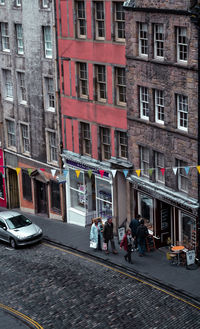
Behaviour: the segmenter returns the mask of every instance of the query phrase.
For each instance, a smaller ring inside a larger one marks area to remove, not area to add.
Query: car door
[[[8,230],[5,230],[2,228],[7,226],[6,225],[3,219],[0,218],[0,239],[4,241],[9,241],[9,235],[7,231]]]

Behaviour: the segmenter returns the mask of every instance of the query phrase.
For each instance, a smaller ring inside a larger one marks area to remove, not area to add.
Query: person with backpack
[[[140,224],[137,229],[137,240],[138,244],[139,254],[140,257],[144,256],[144,254],[146,250],[146,238],[149,234],[147,227],[144,225],[144,221],[142,218],[140,221]]]

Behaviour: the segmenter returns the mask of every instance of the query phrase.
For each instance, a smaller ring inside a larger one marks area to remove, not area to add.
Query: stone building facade
[[[129,179],[128,190],[131,202],[128,214],[129,218],[139,213],[144,217],[149,228],[153,232],[158,246],[163,246],[170,242],[174,244],[182,242],[187,249],[195,249],[197,245],[198,195],[198,129],[198,34],[196,26],[191,20],[191,7],[197,2],[191,1],[136,1],[125,1],[126,15],[126,48],[127,70],[127,96],[128,118],[129,148],[129,159],[134,165],[134,170]],[[135,170],[141,170],[136,174]]]
[[[19,207],[24,211],[36,213],[43,213],[61,220],[60,186],[52,172],[59,170],[58,155],[59,151],[58,146],[60,142],[59,137],[59,118],[56,95],[56,68],[55,64],[56,54],[55,29],[55,14],[54,1],[45,0],[37,1],[8,0],[0,2],[0,77],[2,118],[4,135],[4,162],[6,169],[7,202],[9,208]]]

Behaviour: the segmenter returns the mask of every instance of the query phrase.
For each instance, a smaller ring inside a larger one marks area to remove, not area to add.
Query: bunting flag
[[[200,175],[200,166],[198,166],[196,167]]]
[[[190,167],[186,166],[187,167],[184,167],[186,174],[188,175]]]
[[[99,172],[101,176],[102,178],[104,174],[104,170],[99,170]]]
[[[117,170],[111,170],[113,178],[115,178],[115,176],[117,172]]]
[[[162,174],[162,176],[164,176],[165,170],[165,168],[161,168],[160,170]]]
[[[18,176],[19,174],[21,170],[22,169],[17,167],[16,170]]]
[[[171,168],[173,169],[174,175],[176,175],[177,171],[178,168],[176,167]]]
[[[88,175],[90,179],[92,175],[92,170],[88,170]]]
[[[44,172],[46,170],[43,168],[39,168],[40,170]]]
[[[138,169],[136,171],[138,177],[140,177],[141,171],[142,170]]]
[[[66,170],[63,170],[63,175],[66,177],[68,173],[68,170],[64,169]]]
[[[124,176],[127,177],[129,171],[127,170],[123,170]]]
[[[153,168],[150,168],[149,171],[149,175],[152,176],[153,170]]]
[[[77,178],[79,178],[80,172],[80,170],[75,170]]]
[[[27,170],[29,175],[30,176],[33,170],[32,168],[28,168]]]
[[[51,172],[52,176],[55,176],[56,172],[56,169],[51,169]]]

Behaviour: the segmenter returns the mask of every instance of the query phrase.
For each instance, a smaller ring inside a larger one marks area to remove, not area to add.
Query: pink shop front
[[[6,197],[5,180],[5,168],[3,167],[4,165],[3,151],[0,147],[0,207],[6,207]]]

